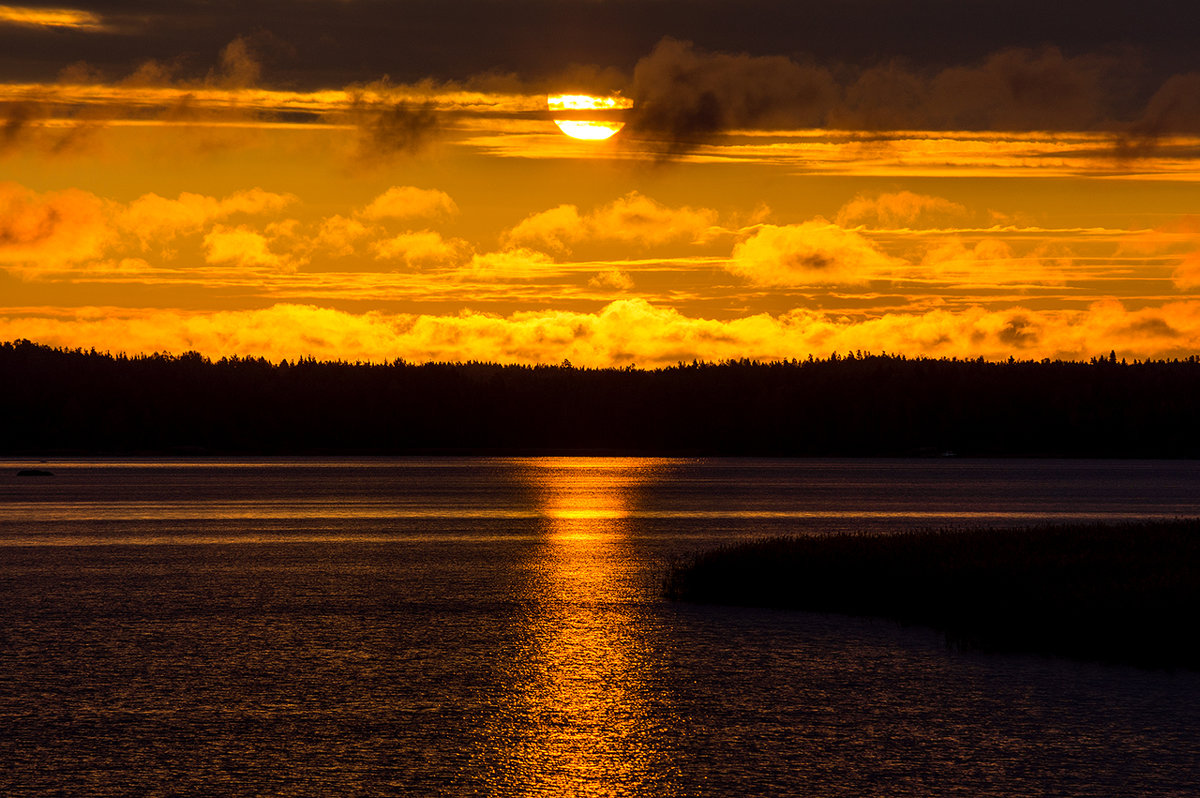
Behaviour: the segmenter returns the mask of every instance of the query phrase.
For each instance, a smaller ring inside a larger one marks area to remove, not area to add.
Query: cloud
[[[525,248],[504,250],[500,252],[476,253],[458,275],[460,279],[474,278],[490,280],[525,280],[546,274],[554,269],[554,261],[544,253]]]
[[[325,250],[336,256],[349,256],[355,253],[355,243],[370,234],[371,230],[357,218],[340,215],[335,215],[323,219],[317,234],[312,242],[313,248]]]
[[[560,254],[568,254],[576,244],[586,241],[615,241],[642,247],[650,247],[675,242],[701,243],[713,236],[718,214],[710,209],[685,207],[672,208],[634,191],[587,214],[581,214],[575,205],[563,205],[529,216],[503,235],[502,239],[507,245],[527,247]]]
[[[4,109],[3,126],[0,130],[0,153],[17,147],[23,140],[27,134],[30,123],[43,118],[46,113],[41,102],[37,98],[27,97],[20,100],[6,104]]]
[[[207,82],[227,88],[234,89],[250,87],[259,84],[262,72],[262,67],[248,40],[240,35],[223,48],[219,55],[217,69],[210,74]]]
[[[951,67],[936,75],[927,89],[927,122],[939,128],[1007,130],[1027,130],[1038,129],[1073,130],[1090,129],[1108,118],[1114,98],[1111,76],[1125,64],[1117,59],[1093,56],[1065,57],[1056,47],[1046,47],[1039,50],[1009,49],[993,54],[976,66]]]
[[[34,28],[62,28],[86,31],[104,31],[106,27],[101,17],[89,11],[79,9],[31,7],[0,5],[0,25],[13,25]]]
[[[637,142],[666,157],[682,154],[728,130],[746,127],[811,127],[820,125],[840,94],[831,72],[821,67],[801,65],[785,57],[703,52],[689,42],[665,38],[634,67],[632,91],[635,107],[627,128]]]
[[[599,273],[589,279],[588,285],[596,288],[605,289],[628,290],[634,287],[634,283],[628,274],[618,269],[610,269]]]
[[[873,197],[859,195],[841,208],[835,218],[836,223],[843,227],[861,226],[871,228],[893,229],[906,228],[938,228],[968,219],[970,215],[964,206],[939,197],[916,194],[907,190],[894,193],[886,193]]]
[[[1137,65],[1128,58],[1109,55],[1084,55],[1069,57],[1053,46],[1038,49],[1012,48],[997,51],[979,62],[948,67],[935,72],[914,69],[897,60],[865,68],[846,84],[842,101],[829,115],[830,126],[855,130],[936,129],[961,130],[1088,130],[1109,127],[1127,110],[1133,93],[1130,77]]]
[[[736,244],[726,269],[757,285],[800,287],[810,285],[855,284],[886,275],[896,262],[861,235],[819,218],[788,226],[762,225],[747,239]]]
[[[355,156],[360,163],[368,164],[389,161],[399,157],[416,155],[426,151],[443,132],[443,123],[433,99],[418,101],[408,96],[401,87],[395,86],[385,79],[371,84],[349,87],[347,110],[330,115],[333,121],[347,121],[355,126],[357,133]]]
[[[294,195],[274,193],[256,187],[249,190],[239,191],[220,199],[211,196],[187,192],[181,193],[177,199],[168,199],[153,193],[146,194],[131,202],[117,217],[117,225],[134,233],[146,248],[152,242],[172,239],[176,236],[199,232],[212,222],[236,215],[255,215],[275,213],[298,200]]]
[[[37,193],[12,182],[0,182],[0,263],[11,264],[29,272],[48,271],[99,256],[111,241],[112,233],[107,223],[108,208],[105,201],[90,193],[74,189],[55,192]]]
[[[1175,285],[1179,290],[1190,290],[1200,287],[1200,215],[1184,215],[1159,226],[1153,230],[1141,231],[1136,235],[1128,236],[1120,242],[1116,254],[1145,258],[1162,258],[1179,259],[1171,275]]]
[[[468,312],[446,316],[348,312],[309,305],[281,304],[256,310],[201,312],[80,309],[73,315],[0,317],[0,340],[26,338],[53,346],[106,348],[128,352],[195,350],[214,358],[229,355],[262,356],[276,361],[310,355],[323,359],[362,360],[532,362],[557,363],[568,357],[574,364],[600,367],[636,365],[650,367],[700,360],[740,359],[777,360],[852,351],[905,353],[910,356],[954,357],[1083,359],[1115,350],[1119,358],[1183,357],[1200,349],[1200,300],[1132,310],[1111,299],[1080,310],[1043,311],[1020,307],[991,310],[975,307],[955,312],[943,309],[859,319],[800,309],[777,315],[762,314],[726,320],[697,318],[635,298],[615,300],[593,313],[562,310],[523,311],[506,316]]]
[[[94,142],[95,135],[103,126],[103,121],[96,117],[98,110],[84,106],[60,119],[58,124],[48,125],[47,121],[55,116],[56,105],[61,99],[53,88],[40,87],[21,91],[19,95],[5,102],[0,101],[0,155],[20,149],[33,151],[51,157],[86,152]]]
[[[264,234],[243,225],[232,227],[217,224],[204,238],[205,260],[211,264],[230,264],[241,268],[254,269],[264,268],[279,271],[294,271],[297,266],[296,262],[288,256],[271,251],[269,239]]]
[[[1200,131],[1200,71],[1169,77],[1148,101],[1141,115],[1118,140],[1118,154],[1124,157],[1143,157],[1152,155],[1158,150],[1162,138],[1180,134],[1194,134]]]
[[[623,197],[595,210],[588,220],[593,237],[602,237],[650,246],[681,240],[697,243],[706,239],[717,220],[717,214],[714,210],[686,206],[671,208],[633,191]]]
[[[457,215],[458,207],[449,195],[439,190],[423,189],[410,186],[396,186],[390,188],[375,199],[363,209],[362,216],[371,220],[390,219],[436,218]]]
[[[470,251],[470,245],[460,239],[445,240],[438,232],[426,230],[417,232],[408,232],[376,242],[371,247],[378,259],[403,262],[407,266],[415,268],[448,267],[462,263]]]
[[[1173,272],[1172,277],[1177,288],[1184,290],[1189,290],[1200,287],[1200,249],[1186,254]]]
[[[1138,59],[1126,53],[1066,55],[1055,46],[1005,48],[974,62],[934,69],[915,66],[897,58],[872,65],[842,66],[836,79],[831,69],[780,56],[704,52],[689,42],[665,38],[635,66],[631,94],[635,102],[626,137],[630,146],[664,157],[681,156],[731,130],[828,127],[846,130],[1128,131],[1129,153],[1162,134],[1200,130],[1200,104],[1196,73],[1170,76],[1139,114],[1138,97],[1146,95]]]
[[[941,240],[926,252],[911,275],[918,278],[934,277],[977,284],[999,285],[1008,284],[1060,284],[1071,263],[1069,255],[1044,242],[1023,254],[1017,254],[1007,242],[988,237],[969,244],[956,237]]]
[[[557,253],[568,253],[573,243],[585,237],[588,231],[587,223],[575,205],[564,204],[542,212],[530,215],[504,234],[502,239],[506,245],[531,247]]]

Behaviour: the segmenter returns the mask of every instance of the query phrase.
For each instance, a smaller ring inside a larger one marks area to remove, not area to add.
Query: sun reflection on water
[[[525,632],[519,683],[513,686],[514,704],[494,730],[493,740],[506,746],[496,778],[499,795],[655,795],[670,794],[674,774],[662,751],[663,727],[669,722],[663,701],[655,700],[653,643],[632,614],[629,598],[634,592],[624,521],[636,501],[638,488],[655,479],[655,461],[598,459],[570,465],[553,459],[532,464],[529,475],[547,521],[545,545],[534,568],[532,606]]]

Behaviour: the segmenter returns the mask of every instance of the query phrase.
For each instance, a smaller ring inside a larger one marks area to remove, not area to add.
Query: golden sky
[[[495,41],[497,69],[478,68],[479,46],[462,43],[470,68],[420,70],[420,58],[389,64],[383,46],[364,42],[360,68],[329,43],[320,64],[295,20],[264,36],[263,20],[234,20],[246,33],[195,25],[208,39],[149,22],[152,5],[95,4],[85,8],[0,6],[0,148],[0,337],[99,350],[384,361],[471,360],[653,366],[697,359],[822,357],[847,350],[997,359],[1185,356],[1200,349],[1200,74],[1166,58],[1149,59],[1147,42],[987,40],[950,62],[921,53],[835,55],[776,49],[779,43],[678,39],[668,25],[638,31],[656,37],[639,55],[545,52],[529,65]],[[560,92],[616,98],[578,118],[624,122],[616,136],[595,142],[564,136],[546,97]],[[312,1],[313,10],[339,4],[358,14],[383,13],[380,3]],[[221,5],[192,2],[179,6],[193,16]],[[437,39],[436,25],[411,33]]]

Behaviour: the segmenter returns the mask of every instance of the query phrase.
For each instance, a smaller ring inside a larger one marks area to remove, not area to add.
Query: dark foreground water
[[[1200,515],[1200,465],[1186,462],[653,460],[649,459],[408,460],[245,462],[53,462],[51,478],[17,478],[25,462],[0,463],[0,795],[12,795],[1079,796],[1193,796],[1200,785],[1200,675],[949,651],[934,632],[863,619],[666,604],[656,594],[669,558],[749,535],[785,532]]]

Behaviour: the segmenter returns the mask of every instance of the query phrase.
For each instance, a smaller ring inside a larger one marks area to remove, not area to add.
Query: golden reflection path
[[[513,690],[513,705],[490,737],[505,747],[492,785],[497,795],[578,796],[646,796],[672,794],[676,774],[662,747],[670,712],[654,686],[655,655],[648,631],[638,617],[639,587],[631,576],[636,555],[628,544],[626,524],[639,488],[654,480],[662,464],[648,459],[561,459],[535,460],[527,474],[547,523],[545,545],[533,567],[530,615],[520,655],[523,660],[511,671],[523,677]]]

